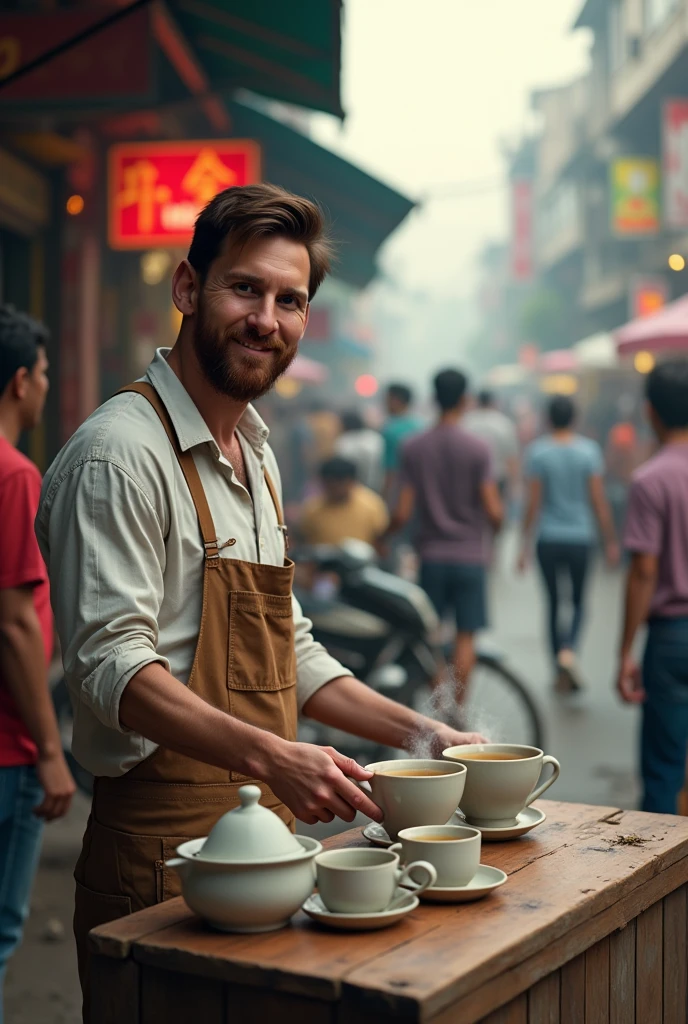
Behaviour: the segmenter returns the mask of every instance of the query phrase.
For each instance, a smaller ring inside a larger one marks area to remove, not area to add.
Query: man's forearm
[[[0,676],[6,684],[15,702],[20,716],[37,748],[41,758],[53,757],[61,752],[61,740],[48,685],[43,637],[37,614],[31,613],[11,622],[3,623],[0,627]]]
[[[261,779],[267,775],[267,767],[282,740],[270,733],[247,724],[205,702],[174,677],[159,663],[150,663],[134,675],[125,688],[120,699],[120,724],[158,744],[199,761]]]
[[[424,716],[380,694],[353,677],[341,677],[320,688],[306,703],[303,710],[306,716],[321,723],[387,746],[403,749],[410,749],[416,739],[432,729],[432,722]]]
[[[621,643],[620,656],[624,657],[630,653],[636,633],[642,624],[646,621],[655,587],[656,577],[646,574],[639,574],[632,566],[628,573],[625,600],[625,612]]]

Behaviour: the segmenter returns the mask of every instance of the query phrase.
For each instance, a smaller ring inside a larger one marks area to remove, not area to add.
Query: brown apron
[[[91,812],[75,873],[76,895],[74,926],[84,1001],[84,1022],[90,1021],[87,934],[94,927],[181,894],[179,875],[164,866],[181,842],[207,834],[221,814],[238,805],[238,787],[251,780],[264,792],[261,803],[275,811],[293,830],[295,818],[263,783],[161,747],[120,778],[96,778]],[[203,487],[190,450],[182,453],[168,412],[151,384],[137,383],[124,389],[146,396],[160,418],[176,454],[194,502],[205,550],[202,611],[196,651],[188,686],[196,695],[240,720],[292,741],[297,737],[296,670],[292,605],[293,564],[287,559],[282,567],[220,557],[219,543]],[[284,528],[278,497],[266,471],[265,480],[275,507],[280,528]]]

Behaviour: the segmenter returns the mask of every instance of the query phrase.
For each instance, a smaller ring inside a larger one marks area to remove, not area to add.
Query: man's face
[[[200,365],[209,383],[219,392],[242,402],[252,401],[267,392],[293,361],[308,320],[309,255],[304,245],[282,237],[268,236],[249,243],[242,248],[225,246],[211,266],[201,288],[194,318],[193,344]]]
[[[330,504],[343,504],[348,501],[355,483],[355,479],[324,479],[323,484],[326,500]]]
[[[48,360],[44,348],[40,347],[38,351],[38,358],[31,371],[24,371],[18,383],[18,393],[20,404],[22,429],[27,430],[33,429],[40,423],[49,387],[48,375]]]
[[[397,395],[389,394],[387,396],[387,410],[389,415],[394,416],[402,415],[405,411],[405,406],[404,404]]]

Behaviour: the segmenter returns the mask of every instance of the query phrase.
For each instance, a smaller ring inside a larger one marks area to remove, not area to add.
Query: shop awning
[[[574,371],[578,365],[577,357],[574,351],[570,349],[562,349],[543,353],[538,360],[537,368],[540,373],[548,374],[569,373]]]
[[[600,332],[585,338],[572,347],[577,358],[580,368],[593,369],[610,369],[616,366],[618,361],[616,348],[613,337],[610,333]]]
[[[318,145],[302,134],[243,104],[235,103],[228,105],[235,136],[255,139],[261,144],[263,155],[263,179],[280,185],[294,192],[316,199],[328,215],[338,250],[334,271],[336,276],[357,287],[364,287],[376,274],[376,251],[413,208],[415,203],[340,157]]]
[[[688,295],[669,304],[656,314],[633,320],[615,332],[614,336],[619,354],[630,354],[640,351],[688,350]]]

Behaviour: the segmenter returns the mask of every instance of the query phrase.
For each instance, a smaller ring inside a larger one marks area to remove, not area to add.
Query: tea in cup
[[[326,851],[315,857],[318,890],[323,903],[332,913],[372,913],[385,911],[392,902],[397,887],[402,885],[418,893],[435,884],[437,877],[435,869],[431,864],[420,860],[410,864],[402,870],[399,866],[399,855],[389,850],[375,849],[346,849]],[[418,881],[419,874],[424,880]]]
[[[450,747],[443,752],[444,757],[453,762],[464,764],[468,771],[460,806],[469,823],[483,827],[507,827],[515,825],[518,814],[540,797],[555,781],[560,771],[560,765],[555,758],[534,747],[514,744],[475,744]],[[544,765],[552,765],[552,775],[535,789]]]
[[[478,829],[466,826],[445,825],[432,827],[425,826],[401,830],[399,834],[400,842],[391,847],[390,851],[399,853],[403,864],[411,863],[419,858],[433,865],[437,873],[437,887],[458,887],[468,885],[480,866],[481,834]]]
[[[374,774],[369,781],[374,802],[382,809],[384,816],[384,827],[391,839],[396,840],[401,829],[417,826],[446,824],[455,812],[463,794],[466,771],[465,766],[445,760],[419,759],[402,759],[379,762],[366,765],[366,770]]]

